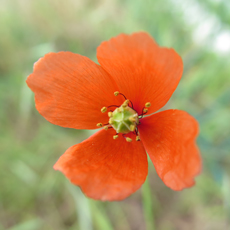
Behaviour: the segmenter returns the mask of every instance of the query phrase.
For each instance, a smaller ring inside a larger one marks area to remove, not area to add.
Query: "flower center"
[[[148,111],[148,107],[152,106],[151,105],[150,102],[147,102],[142,110],[142,114],[138,114],[133,108],[133,103],[125,97],[122,93],[116,92],[114,94],[115,96],[122,95],[125,99],[124,103],[119,107],[120,106],[115,105],[111,105],[107,107],[103,107],[101,110],[102,114],[106,112],[108,108],[117,107],[114,111],[111,110],[108,112],[109,120],[108,124],[104,124],[100,123],[97,124],[98,127],[103,127],[106,131],[110,128],[112,128],[116,131],[116,135],[113,136],[113,139],[117,139],[119,137],[118,134],[122,134],[122,136],[127,140],[125,141],[131,142],[132,140],[131,138],[127,137],[124,136],[132,131],[136,136],[136,141],[140,141],[140,139],[137,126],[140,124],[139,120],[143,118],[143,114],[144,116]],[[130,103],[131,107],[129,105]]]
[[[130,132],[134,132],[136,128],[139,123],[139,120],[137,112],[133,109],[128,106],[129,101],[127,99],[120,107],[115,109],[113,112],[109,114],[110,116],[109,123],[116,131],[118,133],[126,134]]]

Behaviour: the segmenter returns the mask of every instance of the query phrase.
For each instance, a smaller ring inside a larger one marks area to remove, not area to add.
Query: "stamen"
[[[135,132],[136,136],[138,136],[138,127],[136,127]]]
[[[102,123],[99,123],[95,126],[100,127],[104,126],[103,125]]]
[[[137,136],[138,134],[137,127],[139,123],[139,119],[140,115],[135,111],[133,107],[133,103],[128,99],[121,93],[118,91],[114,92],[115,97],[116,96],[121,95],[125,98],[125,101],[119,106],[115,105],[111,105],[106,107],[102,107],[101,112],[106,112],[106,110],[109,118],[108,124],[101,124],[103,123],[98,124],[99,127],[103,127],[106,130],[112,128],[116,131],[116,135],[113,136],[113,140],[114,139],[118,138],[118,134],[121,133],[124,138],[125,138],[127,142],[131,142],[132,140],[131,138],[127,137],[125,137],[125,134],[127,134],[131,132]],[[143,113],[147,111],[145,107],[144,107],[142,111],[142,115],[143,117]],[[115,110],[111,109],[108,109],[111,107],[116,107]]]
[[[134,125],[130,125],[130,130],[133,131],[135,130],[135,126]]]
[[[145,107],[143,110],[143,113],[147,113],[148,111],[147,107],[146,109]]]
[[[104,106],[101,110],[102,113],[106,112],[107,110],[106,106],[105,108]]]
[[[108,112],[108,117],[112,117],[113,116],[113,112]]]
[[[119,136],[118,135],[114,135],[113,138],[114,140],[118,138]]]
[[[121,109],[119,108],[118,107],[116,111],[119,113],[121,112]]]
[[[106,108],[117,107],[118,108],[120,106],[115,105],[111,105]]]
[[[132,109],[133,108],[133,104],[132,101],[130,101],[131,105]]]
[[[136,119],[133,117],[129,117],[129,121],[134,122],[136,122]]]
[[[125,99],[126,100],[127,99],[124,94],[123,94],[119,92],[120,96],[121,94]]]
[[[118,91],[114,92],[115,97],[116,96],[121,95],[125,98],[125,101],[127,99],[124,94],[123,94]]]
[[[149,103],[148,101],[145,105],[145,107],[149,108],[151,105],[150,101]]]
[[[117,91],[113,93],[115,94],[113,95],[118,96],[119,95],[119,91]]]
[[[132,139],[128,137],[126,139],[127,142],[132,142]]]
[[[138,136],[136,136],[136,141],[140,141],[140,137]]]
[[[125,98],[126,101],[127,99],[124,94],[123,94],[118,91],[114,92],[115,97],[116,96],[121,95]],[[131,102],[131,108],[133,108],[133,104],[132,101],[129,101],[130,104]],[[127,103],[127,105],[128,105],[128,104]]]
[[[126,100],[122,105],[122,107],[127,107],[130,101],[128,100]]]

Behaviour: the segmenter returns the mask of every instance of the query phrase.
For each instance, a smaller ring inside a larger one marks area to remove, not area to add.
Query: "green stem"
[[[143,207],[144,215],[146,226],[146,230],[154,230],[156,229],[155,226],[154,210],[153,195],[150,188],[148,177],[147,178],[143,186],[142,187],[142,195]]]

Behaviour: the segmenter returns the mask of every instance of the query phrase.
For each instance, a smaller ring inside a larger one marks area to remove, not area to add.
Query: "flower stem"
[[[152,197],[153,195],[150,188],[148,177],[147,177],[145,182],[143,186],[142,187],[142,195],[143,207],[144,215],[146,226],[146,230],[156,230],[155,224],[154,211],[154,204],[153,200],[154,200]]]

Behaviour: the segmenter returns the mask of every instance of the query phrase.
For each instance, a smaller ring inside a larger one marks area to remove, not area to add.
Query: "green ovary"
[[[112,117],[110,118],[109,122],[114,129],[115,129],[117,133],[121,133],[126,134],[134,131],[139,122],[138,115],[136,111],[128,106],[120,106],[120,107],[114,110],[113,113]]]

